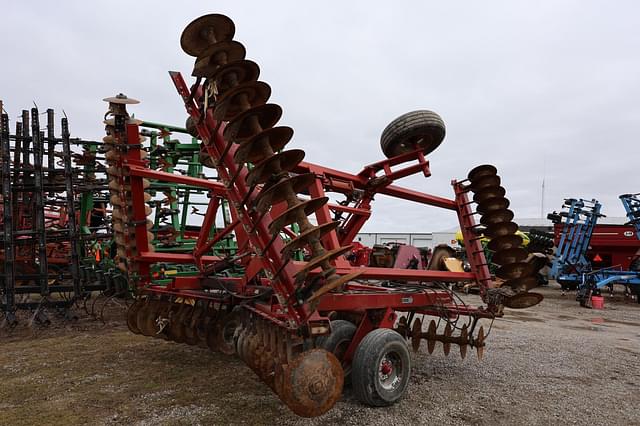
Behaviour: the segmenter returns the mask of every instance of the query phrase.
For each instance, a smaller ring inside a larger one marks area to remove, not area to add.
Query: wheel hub
[[[379,374],[379,379],[381,387],[387,390],[392,390],[398,387],[401,382],[402,377],[401,376],[402,369],[401,360],[396,354],[387,354],[382,359],[380,363]]]

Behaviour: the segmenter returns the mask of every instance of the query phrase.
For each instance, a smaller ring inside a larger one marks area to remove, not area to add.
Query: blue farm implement
[[[551,277],[557,280],[564,290],[571,289],[577,289],[577,299],[582,306],[590,306],[591,296],[598,292],[607,285],[611,290],[614,284],[619,284],[631,289],[640,303],[640,269],[637,261],[632,261],[629,270],[624,270],[620,264],[602,268],[595,268],[593,260],[588,259],[587,252],[590,248],[599,217],[605,217],[600,213],[601,205],[597,200],[588,201],[581,199],[566,199],[563,207],[564,211],[558,213],[554,212],[548,215],[549,219],[561,228],[559,240],[552,264]],[[620,195],[631,224],[638,225],[639,205],[637,195]]]

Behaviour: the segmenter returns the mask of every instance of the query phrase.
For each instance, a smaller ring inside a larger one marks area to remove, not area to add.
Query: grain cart
[[[104,100],[109,103],[105,141],[109,163],[118,256],[138,291],[137,301],[128,309],[127,322],[132,332],[187,344],[208,346],[212,350],[239,356],[297,416],[314,417],[329,411],[341,395],[345,377],[349,377],[356,397],[367,405],[384,406],[395,403],[406,393],[411,371],[410,345],[417,351],[424,339],[430,354],[439,341],[447,355],[455,344],[464,358],[470,346],[482,357],[487,333],[480,322],[502,316],[504,307],[525,308],[539,303],[543,296],[528,291],[537,284],[515,225],[512,211],[505,208],[505,190],[494,166],[485,165],[474,168],[465,180],[452,180],[453,198],[443,198],[393,184],[397,179],[414,174],[432,175],[426,156],[444,140],[445,128],[440,116],[430,111],[413,111],[394,120],[382,133],[381,146],[387,158],[364,167],[357,175],[304,161],[303,150],[286,149],[294,130],[279,123],[282,107],[268,101],[272,89],[259,79],[259,65],[245,58],[245,47],[234,39],[235,25],[226,15],[209,14],[192,21],[181,35],[182,50],[196,58],[190,86],[179,72],[169,73],[187,113],[187,128],[201,141],[203,164],[211,169],[207,179],[148,169],[138,124],[129,116],[128,106],[138,102],[122,94]],[[457,216],[464,236],[471,272],[460,272],[351,266],[344,256],[351,250],[353,239],[371,215],[373,198],[378,194],[449,210]],[[209,191],[209,203],[198,239],[191,253],[155,253],[149,243],[150,209],[146,202],[145,179],[194,185]],[[149,271],[158,262],[195,264],[201,273],[192,277],[177,277],[165,286],[152,284]],[[484,305],[476,308],[462,303],[440,281],[477,280]],[[506,280],[500,288],[491,279],[483,251],[473,231],[481,226],[492,239],[493,261],[501,266],[495,274]],[[238,249],[228,256],[205,255],[209,247],[232,234]],[[209,235],[224,200],[230,206],[231,222]],[[245,274],[233,277],[225,271],[240,264]],[[475,203],[482,207],[481,224],[475,223]]]

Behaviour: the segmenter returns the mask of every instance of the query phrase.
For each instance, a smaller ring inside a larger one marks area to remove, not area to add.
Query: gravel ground
[[[132,335],[115,313],[106,325],[85,318],[71,325],[55,326],[26,336],[24,329],[0,336],[0,424],[22,425],[41,424],[133,424],[141,425],[205,424],[250,424],[325,425],[341,423],[346,425],[467,424],[640,424],[640,305],[625,301],[621,294],[606,299],[604,311],[581,308],[571,296],[561,297],[557,286],[541,289],[546,299],[534,308],[519,311],[507,310],[505,318],[495,321],[482,362],[471,351],[465,360],[460,359],[455,345],[447,358],[439,345],[431,356],[424,345],[414,357],[412,378],[407,396],[398,404],[385,408],[367,408],[354,399],[347,387],[343,399],[328,413],[316,419],[301,419],[291,414],[256,376],[238,360],[198,348]],[[464,296],[465,301],[477,304],[477,296]]]

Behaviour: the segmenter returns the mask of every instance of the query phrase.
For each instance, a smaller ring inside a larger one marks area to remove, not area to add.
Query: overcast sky
[[[396,116],[415,109],[429,109],[441,114],[447,126],[447,138],[429,158],[433,177],[408,177],[397,183],[423,191],[452,198],[451,178],[463,179],[472,167],[488,162],[497,166],[517,217],[541,217],[541,180],[546,180],[544,214],[560,207],[564,197],[596,198],[603,203],[605,215],[624,216],[618,194],[640,191],[640,1],[484,1],[480,2],[300,1],[173,1],[55,1],[3,2],[0,20],[0,96],[13,122],[34,100],[41,109],[66,110],[74,136],[95,140],[103,135],[102,117],[107,106],[100,99],[122,92],[143,102],[130,109],[140,119],[183,125],[186,114],[166,71],[177,70],[189,76],[194,60],[180,49],[179,36],[187,23],[206,13],[223,13],[235,20],[236,39],[247,47],[247,57],[261,66],[261,79],[272,85],[272,99],[284,108],[281,124],[293,127],[296,135],[288,147],[305,149],[308,161],[352,172],[383,158],[379,145],[380,131]],[[455,226],[456,218],[451,212],[378,197],[366,232],[430,232]]]

